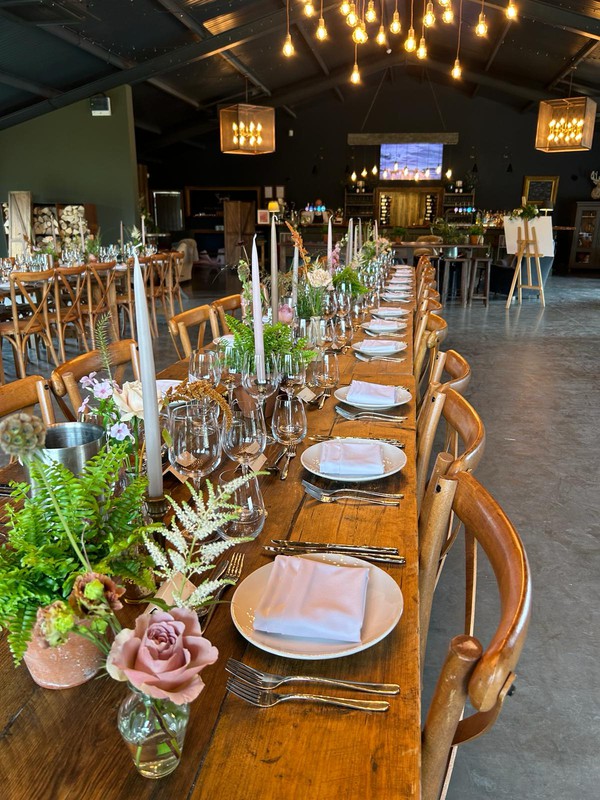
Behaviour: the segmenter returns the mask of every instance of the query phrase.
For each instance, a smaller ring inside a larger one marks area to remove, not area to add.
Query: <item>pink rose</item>
[[[279,306],[278,313],[278,321],[285,324],[289,324],[293,322],[294,316],[294,311],[288,304],[284,304]]]
[[[199,695],[205,685],[198,675],[204,667],[215,662],[218,657],[218,651],[209,641],[202,637],[197,615],[188,609],[174,608],[169,612],[156,611],[152,614],[145,614],[137,618],[135,630],[122,630],[115,639],[107,660],[107,670],[112,677],[118,680],[127,680],[135,687],[149,696],[160,699],[168,699],[178,704],[191,702]]]

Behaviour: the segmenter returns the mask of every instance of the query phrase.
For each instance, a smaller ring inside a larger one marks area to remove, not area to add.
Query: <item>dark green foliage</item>
[[[279,322],[275,324],[264,324],[263,328],[265,355],[267,359],[274,355],[293,354],[302,358],[307,364],[315,358],[316,352],[310,349],[306,339],[299,339],[295,343],[291,327]],[[234,335],[234,349],[243,355],[254,355],[254,332],[251,327],[231,316],[226,316],[227,323]]]

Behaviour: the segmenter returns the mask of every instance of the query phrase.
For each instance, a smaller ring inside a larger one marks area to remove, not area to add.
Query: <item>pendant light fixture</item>
[[[340,7],[340,11],[343,16],[347,17],[350,11],[350,4],[348,0],[344,0],[344,2],[342,2]]]
[[[462,70],[460,62],[460,49],[461,41],[462,19],[463,0],[460,0],[459,11],[457,46],[456,57],[453,67],[451,71],[451,75],[455,80],[459,80],[462,74]]]
[[[433,2],[429,1],[426,5],[423,19],[423,23],[425,27],[432,27],[435,22],[435,16]]]
[[[377,18],[377,14],[376,12],[374,0],[368,0],[367,8],[365,14],[365,18],[367,22],[372,23],[376,22]]]
[[[401,33],[401,24],[398,9],[397,0],[396,0],[395,7],[392,17],[392,21],[390,25],[390,32],[396,35]]]
[[[425,60],[427,56],[427,49],[425,37],[424,33],[425,29],[424,18],[423,16],[422,25],[422,33],[420,41],[419,46],[416,52],[417,57],[421,60]],[[424,0],[424,17],[426,4]]]
[[[321,0],[320,9],[320,13],[317,30],[316,31],[316,37],[319,41],[323,41],[328,38],[328,34],[323,14],[323,0]]]
[[[260,154],[271,153],[275,151],[275,111],[273,107],[258,106],[246,104],[237,104],[219,110],[221,152],[231,154],[256,155]]]
[[[540,102],[535,145],[536,149],[549,153],[554,152],[570,152],[590,150],[592,146],[597,106],[596,102],[589,97],[569,97],[562,99],[554,99]]]
[[[282,50],[284,56],[289,58],[294,55],[295,50],[292,42],[290,30],[290,0],[286,0],[286,36]]]
[[[478,37],[486,37],[488,30],[488,28],[486,20],[486,16],[484,12],[485,4],[485,0],[482,0],[481,7],[481,11],[478,18],[478,22],[475,28],[475,32]]]
[[[404,44],[405,50],[408,52],[415,52],[417,45],[414,27],[414,0],[411,0],[410,26],[407,37]]]
[[[380,23],[379,29],[376,38],[376,42],[381,46],[385,46],[387,43],[387,39],[385,31],[384,20],[384,0],[381,0]]]
[[[518,12],[517,8],[511,0],[510,0],[505,12],[506,16],[509,20],[516,20],[518,17]]]
[[[314,16],[315,12],[315,8],[313,3],[312,0],[305,0],[304,11],[304,12],[307,17],[311,17]]]
[[[442,21],[446,24],[452,24],[454,20],[454,12],[450,1],[445,8],[442,14]]]
[[[349,26],[354,28],[358,22],[358,17],[356,11],[356,3],[350,3],[350,8],[349,12],[346,16],[346,22]]]
[[[353,69],[350,78],[351,83],[356,85],[360,83],[361,79],[357,61],[357,46],[355,43],[355,57]]]

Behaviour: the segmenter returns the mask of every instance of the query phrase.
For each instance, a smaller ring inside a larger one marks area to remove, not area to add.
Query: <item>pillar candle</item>
[[[332,253],[333,249],[332,238],[332,218],[330,214],[328,222],[327,247],[327,264],[330,269],[332,265]]]
[[[257,247],[256,244],[256,234],[253,238],[251,263],[252,285],[252,300],[253,322],[255,350],[255,355],[263,358],[257,358],[258,370],[258,381],[265,381],[264,356],[264,344],[261,297],[260,276]]]
[[[142,214],[141,221],[141,235],[142,247],[145,248],[146,244],[146,237],[145,220],[143,215]]]
[[[278,271],[277,248],[277,232],[275,214],[273,213],[271,221],[271,298],[272,320],[274,325],[278,320],[278,308],[279,304],[278,295]]]
[[[350,218],[348,226],[347,236],[346,259],[346,265],[350,264],[353,258],[354,253],[353,248],[353,220],[354,219]]]
[[[298,280],[299,258],[299,252],[297,247],[294,247],[293,263],[292,268],[292,302],[294,310],[295,311],[297,307]]]
[[[161,497],[163,493],[163,485],[161,451],[161,442],[154,357],[144,281],[137,253],[134,256],[134,288],[137,340],[139,349],[140,371],[142,387],[146,457],[148,477],[148,497],[153,498]]]

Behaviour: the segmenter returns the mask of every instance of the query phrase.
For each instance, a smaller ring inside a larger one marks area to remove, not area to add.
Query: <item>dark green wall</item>
[[[35,203],[95,203],[103,242],[114,242],[118,240],[120,219],[129,227],[137,221],[137,167],[131,89],[126,86],[110,92],[112,116],[108,117],[91,117],[89,101],[82,101],[4,131],[0,132],[0,199],[6,201],[9,191],[31,191]],[[0,237],[1,247],[5,246],[5,237]]]

